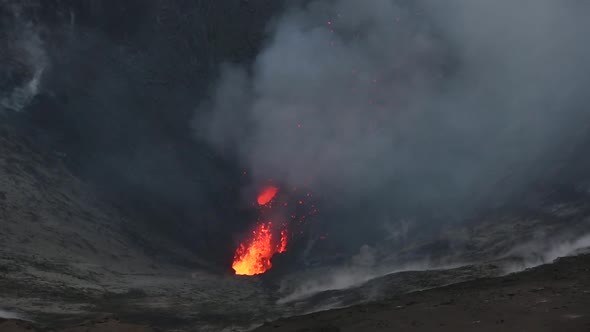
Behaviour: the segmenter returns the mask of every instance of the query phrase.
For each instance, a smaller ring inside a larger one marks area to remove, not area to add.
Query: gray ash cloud
[[[349,236],[359,237],[367,227],[379,233],[383,224],[404,217],[435,216],[429,220],[460,218],[477,207],[498,203],[525,189],[532,182],[553,172],[569,147],[582,137],[589,114],[587,109],[590,66],[590,48],[585,41],[590,25],[586,19],[590,6],[584,2],[529,1],[517,5],[504,1],[438,1],[335,0],[331,1],[310,1],[301,6],[293,6],[269,27],[270,39],[250,67],[229,65],[224,68],[208,102],[202,104],[194,122],[199,137],[204,137],[222,151],[239,157],[259,180],[273,177],[294,185],[307,185],[328,200],[328,209],[347,211],[326,217],[335,228],[350,229]]]

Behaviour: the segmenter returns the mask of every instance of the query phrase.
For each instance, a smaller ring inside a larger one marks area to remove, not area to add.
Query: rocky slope
[[[295,331],[317,332],[322,331],[390,331],[395,330],[412,331],[590,331],[590,258],[590,254],[560,259],[553,264],[544,265],[520,273],[512,274],[499,278],[489,278],[466,282],[435,289],[396,296],[378,302],[285,319],[266,324],[255,331],[276,331],[280,332]]]
[[[350,265],[314,268],[285,276],[239,277],[212,272],[209,264],[170,241],[143,227],[142,223],[124,216],[96,195],[90,187],[68,172],[61,162],[59,154],[42,152],[6,124],[0,128],[0,211],[2,223],[0,230],[0,316],[7,318],[19,317],[33,322],[29,323],[3,322],[2,329],[16,328],[21,325],[39,329],[56,329],[80,326],[92,327],[94,331],[107,330],[121,324],[134,323],[141,332],[141,325],[170,330],[242,330],[254,327],[267,320],[398,297],[409,292],[433,288],[479,278],[493,277],[531,265],[537,265],[590,246],[583,232],[587,227],[586,198],[548,203],[546,214],[530,213],[519,223],[513,223],[515,217],[490,218],[490,222],[442,233],[438,238],[410,243],[396,255],[373,265],[358,265],[353,258]],[[445,240],[462,245],[437,251],[428,250]],[[543,241],[542,230],[554,236],[561,232],[557,246]]]
[[[0,232],[0,296],[1,309],[18,314],[42,324],[59,325],[63,317],[65,323],[74,322],[105,313],[163,312],[172,311],[171,320],[180,319],[184,315],[205,315],[202,306],[212,315],[223,311],[225,302],[242,297],[265,298],[252,294],[256,287],[249,287],[250,281],[231,278],[222,278],[203,271],[204,262],[174,244],[140,227],[142,223],[132,222],[95,196],[90,188],[68,172],[57,157],[39,152],[22,137],[5,125],[0,130],[0,210],[2,225]],[[205,325],[209,320],[199,318]]]

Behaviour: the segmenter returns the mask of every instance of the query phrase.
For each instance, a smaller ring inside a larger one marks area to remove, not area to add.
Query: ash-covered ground
[[[239,276],[214,270],[208,262],[149,229],[143,229],[95,196],[87,185],[68,172],[59,157],[38,152],[8,126],[2,128],[2,264],[1,292],[3,317],[27,320],[37,328],[61,328],[80,324],[99,325],[114,319],[147,327],[168,330],[245,330],[278,318],[388,299],[407,293],[480,278],[495,277],[552,261],[559,257],[582,252],[590,246],[590,236],[583,234],[588,227],[588,198],[581,196],[577,200],[546,202],[541,210],[521,215],[496,216],[495,222],[447,232],[379,261],[372,261],[370,249],[364,248],[346,263],[334,266],[321,266],[283,275]],[[440,242],[450,241],[464,249],[451,248]],[[441,246],[438,257],[427,248]]]
[[[507,3],[419,0],[200,1],[0,0],[0,330],[107,331],[243,331],[253,329],[285,331],[345,331],[389,329],[448,330],[550,330],[561,324],[574,331],[588,330],[588,250],[590,246],[589,98],[590,48],[587,43],[589,5],[580,1],[567,4],[541,0],[517,7]],[[247,248],[254,230],[280,224],[282,249],[271,249],[272,268],[256,276],[236,276],[231,268],[240,246]],[[256,204],[257,193],[270,184],[279,190],[269,203]]]

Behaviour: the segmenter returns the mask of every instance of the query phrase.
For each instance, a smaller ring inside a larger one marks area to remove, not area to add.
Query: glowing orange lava
[[[282,253],[286,251],[286,249],[288,241],[288,234],[286,229],[284,230],[282,230],[280,234],[281,235],[280,244],[278,251],[278,253]]]
[[[256,229],[253,231],[251,236],[246,243],[241,243],[235,253],[232,267],[237,275],[254,275],[263,273],[272,267],[271,259],[274,254],[286,251],[287,241],[288,239],[286,230],[281,231],[280,243],[273,239],[272,222],[267,222],[258,224]]]
[[[273,186],[268,186],[260,193],[257,199],[258,204],[260,205],[264,205],[268,203],[274,198],[280,188]]]

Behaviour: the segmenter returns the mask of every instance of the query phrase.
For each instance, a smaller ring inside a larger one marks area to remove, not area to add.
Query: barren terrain
[[[484,223],[410,245],[406,249],[374,266],[347,265],[318,267],[285,276],[240,277],[214,272],[206,267],[208,263],[128,219],[97,197],[89,187],[67,171],[57,155],[41,153],[9,127],[4,125],[1,132],[2,207],[0,296],[4,330],[25,326],[40,329],[80,331],[92,326],[93,331],[136,328],[140,329],[227,331],[252,329],[266,321],[307,313],[368,303],[376,304],[281,321],[269,325],[289,329],[318,325],[314,317],[326,317],[328,325],[339,326],[334,315],[346,314],[345,325],[353,329],[380,326],[413,326],[426,328],[435,326],[470,327],[474,324],[489,324],[496,312],[517,313],[536,301],[542,301],[531,314],[531,319],[545,310],[552,314],[543,316],[552,324],[563,319],[575,328],[588,321],[583,311],[587,293],[588,257],[570,258],[512,277],[480,280],[438,289],[437,287],[483,278],[495,277],[531,266],[550,262],[557,257],[585,250],[590,244],[583,232],[587,224],[586,198],[554,203],[527,220],[517,214],[504,217],[505,222]],[[430,246],[437,246],[447,236],[460,246],[438,251],[438,256],[424,254]],[[550,232],[557,243],[546,242],[541,235],[531,236],[533,227]],[[419,315],[436,318],[426,322]],[[514,218],[523,218],[521,223],[514,223]],[[517,329],[518,325],[505,324]]]

